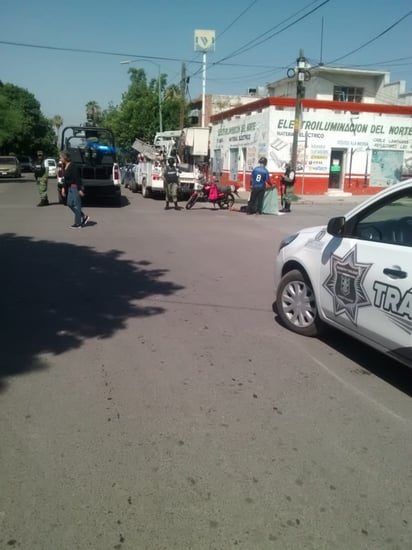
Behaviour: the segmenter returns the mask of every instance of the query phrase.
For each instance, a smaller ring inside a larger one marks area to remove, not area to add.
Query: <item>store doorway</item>
[[[345,149],[332,149],[331,152],[329,166],[329,176],[328,189],[343,189],[343,180],[342,182],[343,174],[344,159]]]
[[[246,186],[246,173],[247,153],[247,148],[245,147],[243,148],[242,149],[242,161],[243,165],[242,170],[242,186],[245,190]]]
[[[223,165],[221,153],[221,149],[216,149],[214,152],[212,171],[213,174],[217,180],[218,181],[220,181],[222,175],[223,169]]]
[[[230,151],[230,180],[234,182],[237,182],[238,178],[238,163],[239,149],[237,148],[231,148]]]

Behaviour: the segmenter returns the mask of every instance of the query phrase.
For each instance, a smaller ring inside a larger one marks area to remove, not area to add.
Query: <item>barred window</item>
[[[334,86],[334,95],[333,97],[334,101],[351,102],[362,102],[363,96],[363,88],[352,87],[340,86]]]

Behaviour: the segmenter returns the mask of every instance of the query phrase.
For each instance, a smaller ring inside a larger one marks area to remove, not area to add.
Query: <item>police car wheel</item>
[[[276,303],[276,308],[280,318],[285,326],[290,330],[305,336],[317,336],[321,329],[322,324],[319,318],[317,310],[316,302],[312,286],[306,275],[296,269],[287,273],[281,280],[277,290]]]

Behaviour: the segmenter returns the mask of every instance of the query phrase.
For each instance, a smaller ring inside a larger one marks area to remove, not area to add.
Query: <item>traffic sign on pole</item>
[[[195,51],[202,51],[215,50],[215,30],[194,30],[194,47]]]

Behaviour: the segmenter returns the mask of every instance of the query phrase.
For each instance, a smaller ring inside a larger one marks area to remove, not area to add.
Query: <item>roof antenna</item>
[[[320,57],[319,66],[323,66],[324,65],[323,60],[323,35],[324,23],[324,19],[322,16],[321,25],[321,34],[320,53]]]

